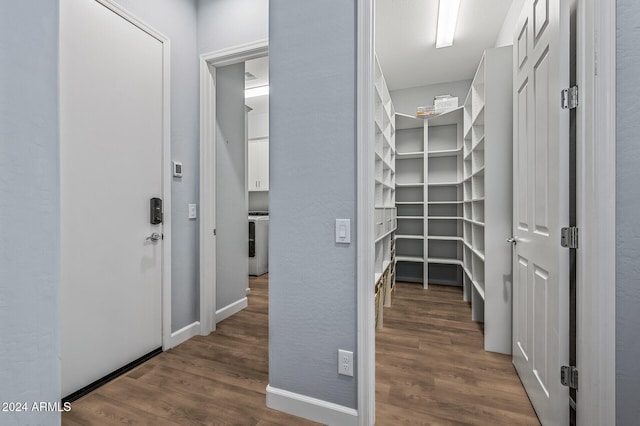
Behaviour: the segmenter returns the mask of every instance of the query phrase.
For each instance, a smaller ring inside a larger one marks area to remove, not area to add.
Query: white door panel
[[[63,0],[61,4],[60,83],[61,111],[61,299],[62,395],[66,396],[147,353],[161,346],[161,293],[162,241],[153,242],[145,239],[153,232],[162,233],[162,225],[151,225],[149,221],[149,198],[162,196],[163,50],[162,43],[104,6],[92,0]]]
[[[517,242],[514,251],[514,293],[513,362],[542,424],[547,425],[563,425],[569,423],[569,406],[568,389],[560,384],[560,366],[568,363],[569,347],[569,250],[560,246],[561,228],[569,224],[569,113],[561,108],[560,92],[569,85],[569,17],[568,2],[561,0],[526,0],[514,36],[514,165],[514,232]]]

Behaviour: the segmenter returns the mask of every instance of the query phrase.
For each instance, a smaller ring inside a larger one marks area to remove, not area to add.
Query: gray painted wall
[[[197,49],[197,7],[196,0],[164,1],[150,0],[116,0],[119,4],[146,23],[162,33],[171,40],[171,159],[183,162],[183,175],[181,179],[174,178],[172,189],[172,331],[178,330],[194,322],[199,320],[199,275],[198,220],[188,220],[188,203],[199,203],[199,61]]]
[[[246,297],[246,288],[248,288],[248,216],[246,173],[245,107],[244,102],[244,63],[216,68],[216,104],[221,107],[216,108],[217,113],[216,162],[216,215],[217,243],[216,260],[216,311]]]
[[[3,172],[0,183],[0,402],[21,401],[60,401],[59,295],[59,200],[58,47],[58,0],[42,0],[26,2],[3,2],[0,18],[0,168]],[[0,425],[59,424],[61,419],[57,412],[0,413]]]
[[[458,97],[459,105],[463,105],[471,84],[472,80],[464,80],[445,83],[410,88],[391,91],[390,95],[396,112],[412,115],[416,113],[416,107],[421,106],[433,105],[434,96],[448,94]]]
[[[638,215],[640,208],[640,193],[637,188],[640,177],[640,145],[637,138],[640,133],[640,80],[638,72],[640,68],[640,51],[637,44],[640,39],[640,3],[636,0],[617,0],[617,146],[616,231],[617,235],[616,266],[616,408],[617,425],[630,425],[637,424],[640,413],[637,394],[640,390],[640,304],[640,229]]]
[[[356,359],[356,244],[340,245],[335,243],[335,218],[351,218],[352,242],[356,240],[356,163],[355,132],[356,54],[355,1],[327,0],[320,2],[303,2],[295,0],[270,0],[270,149],[270,308],[270,386],[353,408],[356,408],[356,378],[337,375],[337,350],[342,349],[353,351]]]
[[[268,39],[269,5],[269,0],[198,0],[198,53],[207,53],[242,44]]]

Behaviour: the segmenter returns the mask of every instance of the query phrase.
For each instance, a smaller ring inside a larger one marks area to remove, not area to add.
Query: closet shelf
[[[472,173],[471,177],[474,177],[478,175],[483,175],[485,171],[485,166],[483,166],[481,167]]]
[[[463,217],[455,216],[428,216],[428,220],[461,220],[465,219]]]
[[[441,264],[456,265],[463,266],[463,265],[462,261],[458,259],[448,258],[439,258],[431,257],[427,259],[429,263],[437,264]]]
[[[476,221],[471,219],[467,219],[465,218],[464,220],[469,223],[473,223],[472,224],[484,227],[485,225],[485,223]]]
[[[464,182],[458,181],[456,182],[440,182],[428,183],[428,186],[432,187],[443,186],[458,186],[462,184]]]
[[[479,258],[484,262],[485,258],[484,253],[474,248],[471,248],[472,252]]]
[[[423,158],[424,156],[424,152],[405,152],[407,153],[396,152],[396,159],[399,160],[410,159]]]
[[[478,293],[483,301],[485,300],[485,294],[484,290],[476,280],[471,280],[472,283],[475,289]]]
[[[422,201],[418,201],[400,202],[396,201],[395,205],[424,205],[424,202]]]
[[[413,256],[403,256],[397,255],[396,257],[396,261],[399,262],[409,262],[420,263],[424,263],[424,259],[423,257]]]
[[[428,240],[442,241],[453,241],[462,242],[463,238],[462,237],[454,236],[434,236],[430,235],[426,238],[428,238]]]
[[[451,205],[462,204],[465,202],[461,200],[455,200],[453,201],[429,201],[428,204],[431,205]]]
[[[396,234],[395,238],[398,239],[418,240],[424,240],[424,236],[420,235],[410,235],[400,234]]]
[[[396,183],[396,188],[401,188],[420,187],[424,187],[424,183]]]
[[[397,216],[397,219],[400,220],[423,220],[424,218],[424,216]]]
[[[458,147],[460,148],[445,150],[429,151],[428,153],[428,157],[444,157],[455,156],[459,155],[462,151],[463,147]]]
[[[485,135],[483,134],[478,140],[475,144],[472,145],[472,151],[477,151],[477,149],[476,149],[479,145],[483,144],[483,143],[485,139]]]
[[[395,228],[386,232],[380,236],[381,237],[376,238],[375,243],[377,243],[381,241],[389,235],[393,233],[394,232],[396,228]]]

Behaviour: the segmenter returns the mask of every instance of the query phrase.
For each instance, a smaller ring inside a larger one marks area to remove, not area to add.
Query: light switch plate
[[[191,219],[196,219],[197,217],[197,205],[195,204],[188,204],[188,218]]]
[[[183,166],[181,162],[173,161],[173,176],[176,177],[181,178],[183,175]]]
[[[335,239],[336,243],[346,244],[350,244],[351,240],[350,223],[350,219],[336,219],[335,232]]]

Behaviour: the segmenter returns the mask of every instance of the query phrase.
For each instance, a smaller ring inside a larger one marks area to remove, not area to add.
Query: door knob
[[[146,238],[146,240],[154,241],[157,241],[162,239],[162,235],[156,232],[155,232]]]
[[[511,237],[506,240],[507,242],[512,244],[515,245],[517,244],[517,238],[515,237]]]

